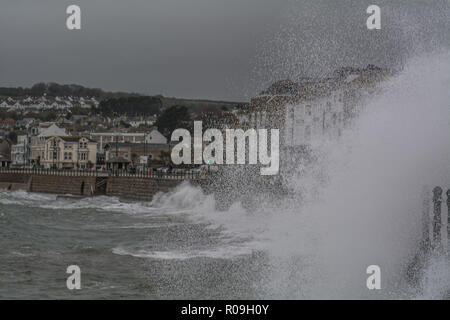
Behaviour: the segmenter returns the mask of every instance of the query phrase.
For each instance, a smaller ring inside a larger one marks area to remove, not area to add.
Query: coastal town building
[[[16,128],[23,129],[29,129],[29,128],[36,120],[33,118],[23,118],[23,119],[16,121],[15,126]]]
[[[8,139],[0,139],[0,167],[9,167],[11,163],[11,146],[12,144],[10,140]]]
[[[105,161],[109,169],[119,169],[130,166],[136,167],[141,166],[154,166],[166,164],[170,158],[170,148],[169,144],[124,143],[108,143],[104,145]]]
[[[123,143],[137,143],[158,144],[167,144],[167,138],[158,131],[159,130],[154,129],[149,132],[116,132],[90,133],[90,139],[91,139],[99,143],[99,149],[103,149],[104,145],[107,143],[112,143],[116,142]]]
[[[45,158],[46,152],[46,141],[51,137],[65,137],[69,136],[69,135],[64,128],[59,128],[56,124],[52,123],[40,123],[39,126],[32,128],[32,134],[36,132],[36,135],[32,135],[31,140],[31,161],[36,165],[41,165],[41,160]]]
[[[113,158],[106,161],[106,168],[109,170],[128,170],[130,166],[131,162],[130,160],[122,157],[113,157]]]
[[[28,112],[36,112],[48,110],[52,110],[66,112],[75,107],[86,108],[96,107],[99,105],[99,101],[93,97],[77,97],[73,96],[63,97],[58,96],[54,97],[44,95],[40,97],[24,96],[26,97],[16,98],[9,97],[6,99],[0,100],[0,109],[2,109],[11,112],[17,112],[21,113]]]
[[[0,122],[0,129],[6,130],[10,130],[14,129],[16,121],[14,119],[8,118],[6,119],[1,119]]]
[[[17,144],[12,145],[11,148],[11,165],[14,167],[22,167],[28,164],[27,161],[29,158],[29,149],[28,136],[26,135],[19,135],[17,138]]]
[[[303,78],[296,82],[289,80],[278,81],[252,99],[249,107],[250,115],[250,127],[259,128],[279,128],[282,147],[291,147],[314,146],[322,143],[328,139],[332,139],[340,136],[343,128],[360,112],[358,106],[365,88],[373,88],[375,84],[388,75],[388,71],[371,65],[363,69],[349,68],[338,69],[332,76],[325,78]]]
[[[45,140],[43,154],[40,159],[40,163],[44,168],[63,169],[92,169],[96,167],[97,143],[91,140],[87,137],[73,136],[54,136],[56,137],[51,137]]]
[[[24,166],[25,164],[25,159],[26,149],[25,145],[21,144],[16,144],[11,146],[11,165],[14,167]]]
[[[141,119],[129,120],[128,122],[133,128],[137,128],[141,126],[149,126],[153,125],[156,121],[156,117],[153,117],[145,119]]]

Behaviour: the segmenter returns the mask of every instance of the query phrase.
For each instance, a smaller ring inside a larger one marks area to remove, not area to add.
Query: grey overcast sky
[[[73,83],[110,90],[118,90],[181,97],[245,101],[273,81],[289,77],[294,80],[301,76],[324,75],[341,66],[361,66],[371,63],[388,67],[397,67],[410,55],[448,45],[450,41],[450,0],[401,1],[397,0],[142,0],[0,0],[0,86],[30,86],[37,82]],[[72,4],[80,5],[82,12],[82,31],[70,31],[66,29],[66,7]],[[382,30],[370,31],[366,29],[366,9],[371,4],[378,4],[382,11]]]

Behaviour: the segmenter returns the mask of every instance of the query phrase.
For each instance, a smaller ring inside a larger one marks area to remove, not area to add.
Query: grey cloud
[[[361,65],[372,63],[388,66],[396,66],[419,47],[424,48],[448,44],[449,18],[449,1],[376,1],[382,8],[382,31],[370,33],[365,27],[365,10],[372,1],[336,0],[295,1],[287,0],[130,0],[78,0],[68,1],[46,0],[1,0],[0,9],[0,86],[28,86],[39,81],[54,81],[64,83],[75,83],[112,90],[120,90],[183,97],[237,100],[246,100],[269,83],[280,78],[325,73],[340,65]],[[68,31],[65,27],[65,9],[70,4],[79,4],[82,10],[82,31]]]

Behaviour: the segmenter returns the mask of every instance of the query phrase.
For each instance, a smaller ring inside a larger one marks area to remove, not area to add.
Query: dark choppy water
[[[229,234],[220,227],[195,216],[195,212],[185,203],[180,203],[186,207],[183,211],[176,207],[166,207],[163,200],[159,204],[141,203],[124,203],[115,198],[101,197],[81,199],[58,198],[54,195],[33,194],[20,191],[12,192],[0,191],[0,299],[31,298],[35,299],[56,298],[126,298],[149,299],[194,298],[258,298],[258,287],[263,275],[261,271],[265,259],[260,252],[247,248],[248,239],[242,239]],[[81,269],[81,290],[68,290],[66,286],[66,268],[70,265],[78,265]],[[206,201],[186,194],[179,201]],[[194,203],[196,208],[203,203]]]

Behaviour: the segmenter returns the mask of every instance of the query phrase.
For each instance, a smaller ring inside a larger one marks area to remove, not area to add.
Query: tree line
[[[85,97],[93,97],[100,100],[108,98],[131,96],[137,96],[139,95],[134,93],[112,92],[107,92],[97,88],[88,88],[80,85],[72,84],[63,85],[55,83],[38,83],[29,88],[17,87],[0,87],[0,96],[4,96],[18,98],[29,96],[33,96],[37,97],[45,95],[51,97],[62,96]]]

